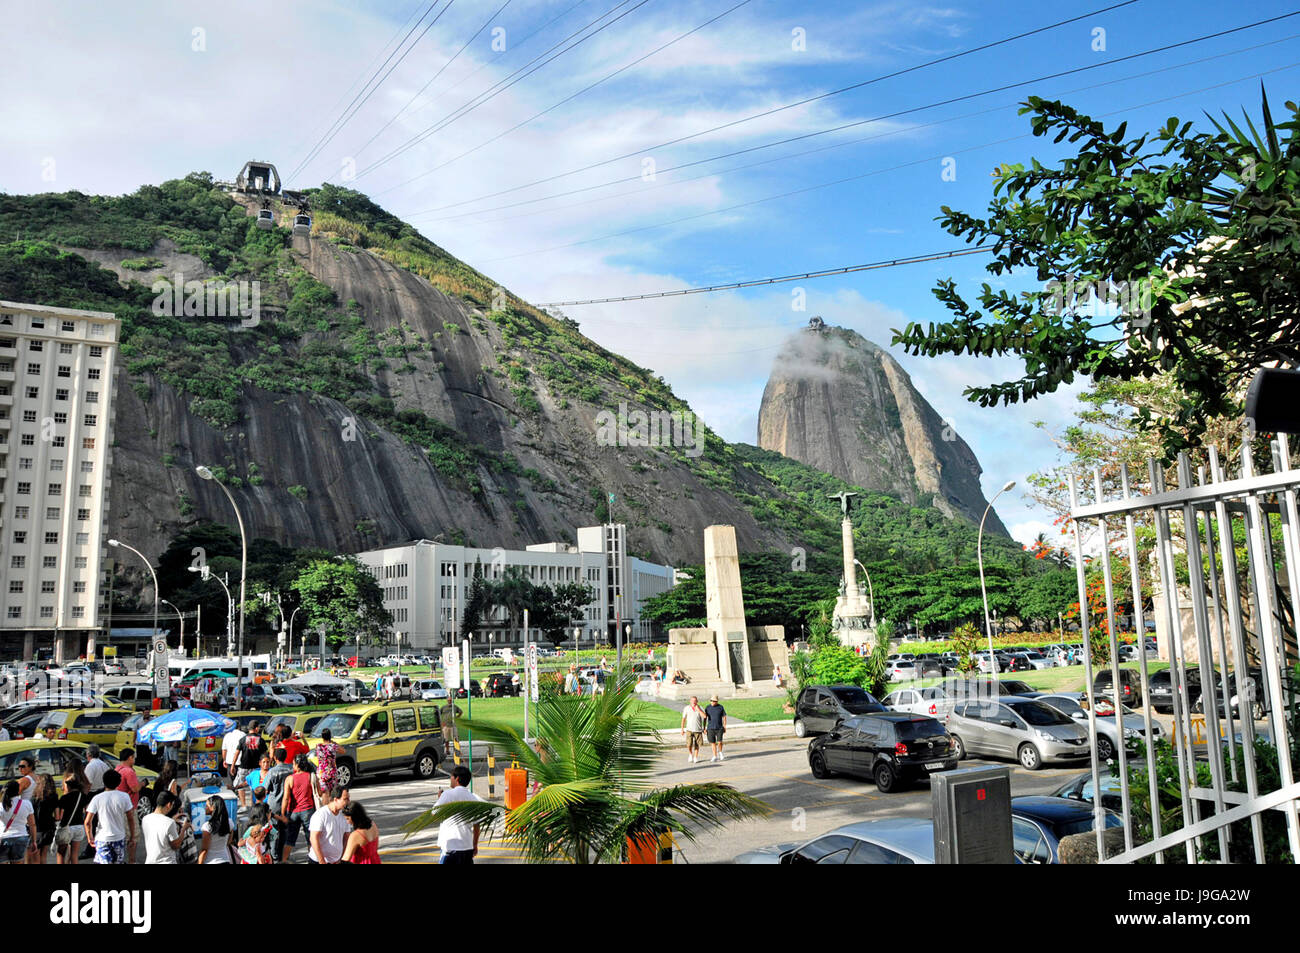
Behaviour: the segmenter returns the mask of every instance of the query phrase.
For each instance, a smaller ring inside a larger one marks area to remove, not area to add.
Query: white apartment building
[[[639,616],[643,600],[674,587],[674,569],[627,556],[624,523],[577,528],[577,545],[565,543],[536,544],[520,550],[476,548],[423,540],[357,553],[358,561],[367,566],[383,588],[385,607],[393,614],[395,631],[401,634],[401,647],[432,652],[459,641],[458,635],[476,563],[481,563],[484,578],[498,579],[511,567],[521,567],[535,584],[586,583],[595,596],[573,628],[583,628],[582,643],[614,642],[614,625],[624,626],[624,641],[651,641],[657,634],[653,625]],[[519,647],[521,640],[519,632],[509,630],[503,609],[484,619],[474,637],[475,644]]]
[[[93,650],[95,634],[101,627],[105,535],[119,323],[114,314],[0,301],[0,657],[34,659],[37,648],[53,648],[55,659],[71,659]]]

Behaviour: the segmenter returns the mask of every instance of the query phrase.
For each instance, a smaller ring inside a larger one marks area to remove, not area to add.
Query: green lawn
[[[1051,692],[1075,692],[1084,690],[1084,666],[1076,665],[1026,672],[1006,673],[999,677],[1004,680],[1018,680],[1024,682],[1036,691]],[[1169,667],[1169,663],[1148,659],[1147,666],[1149,675]],[[1139,663],[1137,661],[1121,663],[1120,668],[1138,671]],[[939,684],[943,679],[931,678],[918,682],[923,686]],[[891,683],[888,692],[902,686],[902,683]],[[986,676],[976,675],[978,679]]]
[[[524,700],[520,698],[473,699],[472,710],[467,699],[458,699],[457,704],[466,717],[471,717],[477,721],[489,721],[510,725],[522,734],[523,726]],[[681,718],[680,713],[653,702],[641,702],[640,705],[645,709],[652,727],[663,729],[678,728]]]
[[[792,721],[793,716],[783,711],[785,700],[784,696],[769,698],[727,699],[722,702],[729,716],[733,716],[747,722],[780,721]]]

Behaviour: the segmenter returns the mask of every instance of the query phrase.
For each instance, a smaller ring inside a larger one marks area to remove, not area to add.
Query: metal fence
[[[1246,444],[1230,474],[1213,446],[1207,449],[1208,466],[1193,471],[1188,455],[1179,455],[1175,489],[1166,487],[1164,468],[1148,460],[1146,495],[1137,494],[1127,466],[1106,489],[1100,471],[1094,471],[1091,502],[1082,502],[1075,478],[1070,483],[1087,693],[1095,684],[1094,653],[1087,634],[1103,624],[1109,634],[1109,665],[1115,696],[1116,754],[1124,830],[1124,850],[1107,858],[1104,836],[1103,782],[1113,773],[1093,749],[1091,766],[1099,856],[1107,863],[1128,863],[1148,858],[1164,864],[1172,852],[1185,853],[1187,862],[1250,860],[1265,863],[1265,818],[1281,811],[1292,861],[1300,864],[1300,786],[1295,780],[1289,724],[1295,704],[1284,668],[1295,662],[1295,598],[1300,592],[1300,519],[1297,512],[1300,470],[1292,469],[1285,434],[1272,443],[1272,472],[1258,474]],[[1138,664],[1146,739],[1152,738],[1152,710],[1142,589],[1144,575],[1163,596],[1152,604],[1164,615],[1174,723],[1174,778],[1159,773],[1156,749],[1147,743],[1144,758],[1129,752],[1119,692],[1117,605],[1129,601],[1139,641]],[[1091,617],[1086,583],[1085,544],[1095,531],[1101,542],[1094,554],[1104,587],[1104,619]],[[1138,845],[1134,837],[1135,799],[1144,817],[1149,803],[1150,839]],[[1178,803],[1162,818],[1161,789],[1170,793],[1176,784]],[[1088,719],[1092,738],[1098,738],[1096,704],[1089,704]],[[1116,578],[1113,563],[1128,564],[1128,579]],[[1257,744],[1260,735],[1277,751]],[[1267,724],[1257,733],[1256,715]]]

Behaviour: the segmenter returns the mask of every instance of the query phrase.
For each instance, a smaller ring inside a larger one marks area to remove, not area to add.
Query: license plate
[[[923,766],[928,770],[939,770],[944,768],[944,762],[932,762],[931,763],[927,763]]]

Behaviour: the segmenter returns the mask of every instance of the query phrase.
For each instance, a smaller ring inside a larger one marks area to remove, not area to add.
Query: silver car
[[[848,824],[803,843],[780,844],[747,851],[734,858],[735,864],[934,864],[934,830],[932,820],[916,818],[890,818]]]
[[[439,700],[448,698],[448,690],[438,681],[434,679],[423,679],[416,682],[413,686],[412,691],[421,700]]]
[[[882,700],[883,704],[892,710],[932,716],[941,720],[952,710],[955,701],[941,688],[937,687],[900,689],[892,692]]]
[[[1116,757],[1119,741],[1119,733],[1115,724],[1112,703],[1107,703],[1105,708],[1099,707],[1096,719],[1098,729],[1097,748],[1099,758],[1105,762]],[[1088,714],[1081,704],[1083,693],[1072,693],[1042,694],[1035,699],[1060,711],[1087,729]],[[1145,738],[1145,719],[1125,707],[1123,717],[1124,736],[1130,751],[1134,748],[1137,741]],[[1152,742],[1159,741],[1164,735],[1158,722],[1152,721]]]
[[[1002,696],[995,700],[984,698],[959,701],[946,719],[946,726],[957,748],[959,758],[976,755],[1015,759],[1027,770],[1038,770],[1044,763],[1057,762],[1072,763],[1088,758],[1091,751],[1087,731],[1065,714],[1034,699],[1017,696]]]

